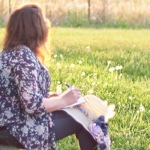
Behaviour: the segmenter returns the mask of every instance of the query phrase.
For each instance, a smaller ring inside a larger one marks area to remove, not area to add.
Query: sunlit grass
[[[116,106],[116,115],[109,123],[109,130],[112,142],[112,150],[150,150],[150,84],[150,30],[130,30],[108,29],[84,29],[62,28],[52,28],[51,37],[52,48],[51,46],[52,55],[50,61],[50,66],[49,70],[51,75],[52,82],[51,86],[51,90],[60,92],[66,89],[65,84],[66,83],[79,87],[84,95],[88,94],[92,94],[96,95],[104,100],[108,100],[108,103],[114,103]],[[70,136],[57,143],[58,150],[78,150],[78,145],[75,136]],[[4,31],[0,31],[1,38]]]
[[[95,29],[82,29],[54,28],[52,31],[52,37],[53,51],[50,63],[51,64],[50,71],[52,79],[52,90],[57,90],[55,85],[61,85],[63,91],[67,87],[63,84],[68,83],[73,85],[79,87],[84,95],[89,94],[94,94],[109,102],[116,104],[116,115],[114,119],[110,120],[110,132],[112,140],[112,150],[148,150],[150,139],[150,120],[149,122],[150,114],[150,68],[150,30],[133,30]],[[68,147],[67,138],[60,142],[58,148],[66,150]],[[73,146],[68,149],[76,150],[76,146]]]

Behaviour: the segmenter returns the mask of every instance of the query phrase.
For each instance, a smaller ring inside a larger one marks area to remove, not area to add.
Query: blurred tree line
[[[7,21],[8,18],[12,11],[20,5],[27,3],[39,3],[45,12],[47,17],[51,22],[53,26],[71,26],[75,27],[82,26],[89,26],[95,25],[93,26],[122,27],[131,27],[129,26],[138,27],[149,27],[150,23],[150,0],[0,0],[0,26],[4,26]]]

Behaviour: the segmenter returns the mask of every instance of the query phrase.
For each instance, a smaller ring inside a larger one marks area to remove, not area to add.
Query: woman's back
[[[41,145],[41,147],[49,146],[47,141],[51,138],[48,133],[52,134],[52,130],[49,131],[52,125],[51,118],[51,113],[46,113],[45,108],[42,103],[43,96],[48,98],[48,93],[50,84],[48,72],[35,56],[33,52],[27,47],[22,45],[16,47],[9,52],[3,51],[0,55],[0,113],[0,126],[6,126],[10,133],[15,137],[22,143],[26,143],[28,148],[33,146],[31,145]]]

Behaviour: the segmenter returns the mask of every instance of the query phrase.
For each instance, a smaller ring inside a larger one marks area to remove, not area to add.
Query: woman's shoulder
[[[30,55],[34,55],[34,53],[30,48],[25,45],[19,45],[15,47],[14,47],[12,51],[13,52],[14,52],[19,55],[23,54]]]
[[[6,61],[7,63],[12,65],[13,66],[17,65],[18,64],[30,63],[31,65],[34,64],[32,65],[38,64],[38,60],[33,51],[28,47],[24,45],[19,45],[15,47],[10,50],[9,49],[9,53],[7,50],[3,50],[2,55],[3,61]]]
[[[27,60],[27,59],[31,61],[36,61],[37,63],[37,58],[32,50],[28,47],[24,45],[19,45],[15,47],[14,47],[12,51],[12,55],[15,56],[16,59],[21,60]]]
[[[33,51],[28,47],[25,45],[19,45],[15,47],[10,50],[9,49],[9,53],[7,50],[3,50],[2,52],[2,56],[0,54],[0,59],[2,58],[2,61],[7,63],[8,64],[12,65],[10,66],[15,66],[19,64],[19,65],[23,64],[22,65],[26,63],[26,64],[30,64],[30,66],[37,66],[41,67],[40,66],[38,59],[35,55]]]
[[[31,55],[35,57],[34,53],[30,48],[25,45],[19,45],[17,46],[16,46],[8,50],[7,49],[3,49],[3,52],[2,50],[1,54],[6,55],[12,57],[19,57],[23,55]]]

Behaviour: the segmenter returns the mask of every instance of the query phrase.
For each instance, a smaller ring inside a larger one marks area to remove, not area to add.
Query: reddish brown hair
[[[44,54],[42,46],[43,47],[45,47],[45,44],[47,40],[48,33],[48,29],[49,27],[47,21],[44,16],[41,9],[38,5],[34,4],[29,4],[19,8],[12,13],[8,22],[6,30],[6,36],[4,42],[4,50],[9,52],[10,50],[16,46],[21,45],[25,45],[29,47],[35,54],[38,57],[44,58]],[[41,49],[42,47],[42,51]]]

